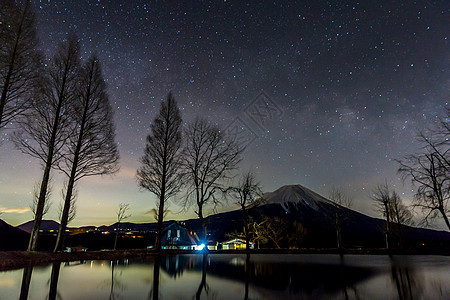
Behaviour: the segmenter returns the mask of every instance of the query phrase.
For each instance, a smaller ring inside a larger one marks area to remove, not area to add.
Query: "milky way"
[[[79,183],[79,211],[74,225],[112,223],[118,202],[131,202],[133,221],[153,221],[152,216],[145,213],[154,207],[153,196],[139,192],[134,175],[143,151],[145,136],[163,98],[172,90],[179,104],[185,121],[190,121],[197,115],[204,116],[234,133],[233,128],[243,130],[247,147],[241,169],[254,168],[265,190],[270,191],[286,184],[301,184],[325,195],[332,185],[342,186],[355,200],[354,208],[369,214],[375,214],[370,198],[372,187],[386,179],[409,201],[413,192],[409,182],[403,183],[396,172],[398,166],[394,160],[420,149],[415,137],[417,129],[429,127],[443,114],[449,100],[449,76],[448,19],[450,6],[448,1],[308,1],[285,2],[203,1],[107,1],[33,1],[37,12],[42,50],[50,57],[56,46],[72,30],[81,40],[83,59],[97,51],[102,62],[111,101],[116,112],[117,140],[120,145],[122,170],[116,177],[88,179]],[[2,134],[1,180],[0,203],[3,208],[20,209],[29,205],[33,183],[39,180],[40,170],[36,162],[18,152],[8,140],[11,132],[5,130]],[[52,218],[56,217],[61,179],[55,172]],[[31,213],[8,213],[4,218],[12,223],[24,222],[31,218]],[[185,215],[174,214],[180,209],[173,203],[171,218],[193,217],[192,212]]]

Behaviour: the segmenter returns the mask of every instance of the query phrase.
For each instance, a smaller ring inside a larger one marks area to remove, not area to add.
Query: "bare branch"
[[[194,122],[188,125],[186,132],[186,141],[184,151],[185,162],[183,166],[187,176],[187,188],[186,197],[183,204],[186,207],[195,204],[196,209],[195,211],[202,223],[204,239],[206,236],[206,223],[204,217],[204,208],[209,205],[214,208],[219,204],[221,200],[218,196],[219,192],[225,191],[224,181],[230,178],[231,172],[235,170],[241,159],[241,155],[243,151],[234,140],[231,140],[218,126],[209,124],[205,119],[196,118]]]
[[[42,56],[38,49],[38,41],[36,32],[35,15],[30,3],[32,1],[18,1],[6,0],[0,2],[0,129],[3,128],[17,117],[21,115],[28,109],[41,74],[41,64]]]
[[[33,197],[32,202],[30,206],[30,208],[34,216],[36,215],[36,211],[39,199],[39,197],[40,187],[38,183],[36,183],[33,189]],[[52,193],[52,187],[50,183],[46,193],[47,191],[46,196],[47,202],[46,200],[44,208],[41,216],[45,216],[48,212],[51,206],[50,198]]]

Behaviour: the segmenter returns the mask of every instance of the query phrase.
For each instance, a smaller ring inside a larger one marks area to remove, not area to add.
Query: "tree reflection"
[[[196,294],[196,298],[197,300],[200,299],[203,289],[205,290],[206,294],[208,294],[209,290],[208,283],[207,285],[206,279],[207,269],[207,265],[208,253],[206,252],[204,252],[202,258],[202,278]]]
[[[118,262],[118,261],[114,262],[111,262],[111,280],[110,291],[109,300],[113,300],[120,299],[121,297],[119,293],[118,295],[117,289],[121,290],[122,292],[125,288],[125,286],[121,283],[117,277],[117,275],[115,272],[115,267]]]
[[[395,285],[397,292],[399,300],[408,300],[418,298],[423,294],[423,289],[419,275],[411,268],[407,262],[403,261],[399,261],[397,257],[391,257],[391,273],[393,284]]]
[[[344,257],[343,253],[339,255],[340,259],[340,276],[339,278],[344,296],[345,300],[352,299],[361,299],[358,291],[354,284],[355,280],[348,280],[349,275],[348,274],[348,268],[345,263]],[[353,297],[350,297],[350,292],[353,292]]]
[[[150,295],[149,299],[157,300],[159,297],[159,286],[160,272],[161,258],[160,254],[157,254],[155,258],[154,264],[153,275],[153,286]]]
[[[246,256],[245,269],[245,291],[244,300],[248,300],[249,288],[250,277],[251,273],[250,255],[251,254],[247,252]]]
[[[28,268],[24,268],[22,281],[21,285],[21,289],[19,299],[22,300],[27,300],[28,298],[29,290],[32,274],[33,268],[31,267],[26,267]]]
[[[51,300],[55,300],[58,294],[57,291],[58,279],[59,281],[60,267],[61,263],[53,263],[52,268],[50,281],[49,294],[48,299]]]

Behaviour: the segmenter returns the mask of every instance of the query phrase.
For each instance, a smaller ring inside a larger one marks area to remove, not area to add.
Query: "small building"
[[[174,222],[166,227],[162,232],[161,243],[161,247],[164,249],[173,249],[192,250],[196,250],[198,245],[198,239],[196,233],[188,228],[184,223],[180,222]]]
[[[64,252],[72,253],[75,252],[86,252],[87,250],[87,248],[82,246],[75,246],[71,247],[66,247],[66,250]]]
[[[242,239],[237,238],[232,240],[231,240],[221,243],[222,247],[222,250],[239,250],[246,249],[246,241]],[[250,249],[254,249],[254,243],[250,241],[249,246],[250,244]]]

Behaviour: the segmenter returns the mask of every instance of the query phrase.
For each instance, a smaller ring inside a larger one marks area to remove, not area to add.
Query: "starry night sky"
[[[341,186],[354,200],[354,208],[372,216],[377,214],[370,200],[371,189],[386,178],[409,202],[413,193],[409,182],[403,183],[396,171],[398,166],[394,160],[419,150],[419,143],[415,139],[416,129],[432,126],[449,102],[450,79],[449,22],[450,3],[446,1],[295,1],[267,1],[263,3],[242,1],[81,1],[33,1],[36,9],[42,50],[50,57],[58,43],[72,30],[81,40],[83,60],[96,51],[101,59],[114,111],[121,156],[121,171],[116,176],[84,179],[79,183],[78,215],[71,225],[98,225],[114,223],[114,212],[120,202],[130,202],[133,222],[153,222],[153,217],[147,213],[154,205],[154,197],[148,193],[139,191],[135,177],[150,124],[159,108],[159,102],[172,90],[182,110],[183,120],[189,121],[199,114],[227,129],[236,121],[252,138],[244,154],[242,169],[254,168],[266,192],[287,184],[301,184],[325,196],[331,185]],[[17,151],[9,140],[11,131],[2,131],[2,154],[0,158],[0,205],[8,211],[2,217],[15,226],[32,218],[28,210],[33,184],[40,180],[41,170],[37,162]],[[258,100],[262,91],[276,111],[261,124],[247,113]],[[51,211],[47,217],[56,219],[62,179],[55,171]],[[194,217],[193,213],[175,214],[180,208],[171,203],[169,218]]]

